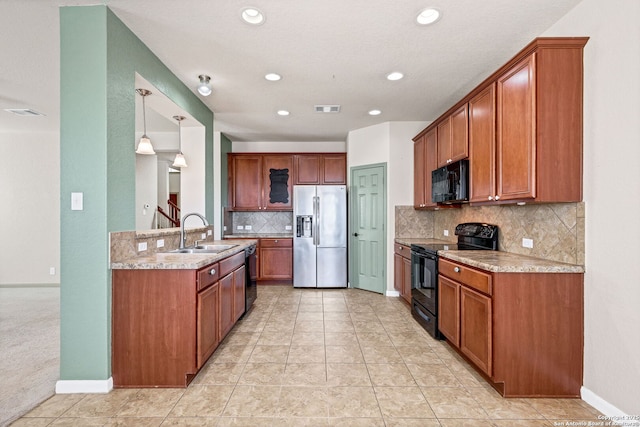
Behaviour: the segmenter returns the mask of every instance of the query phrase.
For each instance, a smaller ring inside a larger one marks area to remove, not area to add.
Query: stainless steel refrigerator
[[[293,281],[294,287],[321,288],[338,288],[347,286],[347,194],[346,186],[340,185],[317,186],[309,185],[294,186],[293,197],[294,220],[296,228],[293,241],[294,256]]]

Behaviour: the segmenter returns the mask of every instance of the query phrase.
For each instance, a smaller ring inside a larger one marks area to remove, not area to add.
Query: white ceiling
[[[0,0],[0,129],[4,131],[57,131],[59,127],[59,5],[106,4],[195,94],[198,74],[212,76],[213,95],[200,97],[215,114],[215,130],[223,132],[233,141],[345,141],[349,131],[388,121],[432,121],[497,68],[576,5],[581,0],[321,0],[103,0]],[[437,7],[443,15],[440,21],[429,27],[417,26],[414,16],[425,7]],[[239,17],[244,6],[258,7],[266,16],[266,22],[259,26],[248,26]],[[19,117],[6,112],[4,108],[31,108],[44,113],[46,117]],[[315,104],[341,104],[340,114],[314,113]],[[406,77],[398,82],[387,81],[385,75],[392,71],[402,71]],[[278,83],[263,79],[267,72],[277,72],[284,77]],[[290,117],[276,116],[277,109],[290,110]],[[383,110],[381,115],[373,117],[366,113],[375,108]]]

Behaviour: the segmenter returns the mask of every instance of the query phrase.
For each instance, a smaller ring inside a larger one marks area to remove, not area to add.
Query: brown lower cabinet
[[[400,295],[407,303],[411,304],[411,251],[409,246],[403,245],[395,242],[394,249],[395,250],[394,257],[394,288],[399,291]]]
[[[243,251],[198,270],[150,269],[112,270],[112,371],[114,386],[118,388],[137,387],[186,387],[211,355],[244,311],[245,255]]]
[[[257,280],[265,283],[270,282],[287,283],[293,281],[293,239],[289,237],[283,238],[258,238],[258,243],[256,248],[257,254],[257,268]],[[225,236],[225,239],[243,239],[247,238],[240,235],[234,236]]]
[[[293,278],[293,238],[280,238],[276,239],[268,238],[261,238],[258,251],[258,281],[271,281],[275,280],[286,281],[291,281]]]
[[[493,273],[441,258],[439,262],[439,329],[451,345],[455,348],[505,397],[579,397],[582,383],[583,355],[583,273]]]

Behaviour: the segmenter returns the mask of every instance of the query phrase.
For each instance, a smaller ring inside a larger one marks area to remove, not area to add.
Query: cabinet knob
[[[278,240],[273,241],[276,243],[278,243]]]
[[[499,200],[500,198],[500,196],[496,195],[495,198],[495,200]]]
[[[493,196],[488,196],[488,200],[493,200]]]
[[[215,275],[216,271],[215,269],[211,269],[209,272],[210,275]]]
[[[458,273],[462,270],[458,267],[455,267],[454,270],[454,272]]]

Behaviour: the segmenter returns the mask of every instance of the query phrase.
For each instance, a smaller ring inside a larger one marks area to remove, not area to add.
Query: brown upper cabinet
[[[293,160],[293,155],[265,154],[230,154],[228,158],[229,180],[229,204],[233,210],[245,210],[249,211],[268,210],[292,210]]]
[[[496,196],[495,133],[495,124],[496,120],[495,109],[495,84],[492,84],[469,101],[469,119],[470,183],[470,202],[482,202],[493,201]]]
[[[463,139],[461,135],[467,135],[470,166],[470,200],[472,204],[533,202],[548,203],[582,201],[582,150],[583,49],[588,37],[562,37],[558,38],[537,38],[450,109],[414,138],[414,142],[433,130],[437,130],[438,144],[437,162],[439,166],[463,157],[462,149],[457,150],[455,141]],[[420,203],[414,200],[416,206]]]
[[[437,125],[437,167],[441,167],[458,160],[464,159],[468,157],[468,129],[467,104],[464,104]]]
[[[432,202],[431,171],[436,169],[436,154],[437,150],[436,143],[436,128],[416,139],[414,145],[414,208],[419,209],[432,208],[437,207],[437,203]]]
[[[295,167],[294,180],[294,185],[346,185],[346,153],[311,153],[309,154],[298,154],[294,156]]]

